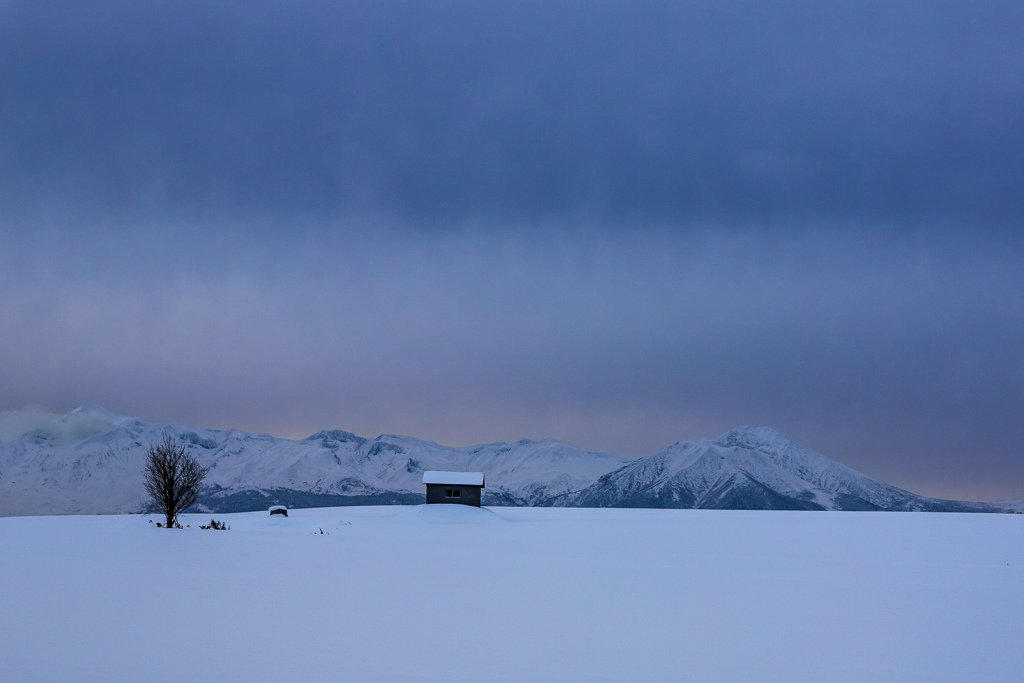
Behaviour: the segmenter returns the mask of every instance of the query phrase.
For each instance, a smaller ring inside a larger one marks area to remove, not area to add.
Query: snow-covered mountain
[[[484,471],[487,476],[484,503],[491,505],[541,505],[552,499],[583,489],[605,473],[631,462],[633,458],[609,453],[588,452],[552,439],[452,448],[410,437],[384,435],[369,440],[341,430],[323,431],[299,441],[237,431],[197,429],[174,423],[150,423],[85,404],[64,415],[27,411],[0,413],[0,515],[136,512],[149,502],[141,484],[147,449],[166,433],[182,444],[209,470],[198,506],[208,510],[225,512],[257,509],[280,503],[296,507],[362,504],[423,503],[423,470]]]
[[[638,507],[661,508],[948,511],[994,511],[992,505],[925,498],[877,481],[786,438],[774,430],[766,427],[739,427],[714,440],[682,442],[605,475],[588,488],[572,497],[572,504],[584,507]]]
[[[1024,498],[1020,498],[1020,499],[997,501],[993,503],[993,505],[999,507],[1008,512],[1024,514]]]
[[[206,511],[225,512],[264,509],[272,503],[300,507],[364,504],[422,503],[424,496],[421,480],[423,470],[483,471],[487,476],[484,505],[768,509],[1002,511],[1010,507],[929,499],[883,484],[793,442],[769,428],[740,427],[712,441],[681,442],[651,456],[636,458],[604,452],[589,452],[552,439],[454,448],[409,437],[384,435],[370,440],[341,430],[323,431],[299,441],[237,431],[197,429],[174,423],[150,423],[85,404],[62,416],[33,410],[0,413],[0,515],[137,512],[149,505],[141,480],[147,449],[168,434],[183,444],[209,471],[198,506]]]

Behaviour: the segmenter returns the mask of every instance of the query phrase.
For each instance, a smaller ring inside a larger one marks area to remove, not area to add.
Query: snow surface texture
[[[1016,515],[754,512],[745,511],[427,507],[386,506],[296,510],[287,518],[262,512],[217,515],[231,531],[200,531],[211,515],[186,515],[184,530],[155,529],[148,515],[0,518],[4,568],[0,591],[0,667],[4,681],[36,681],[450,681],[455,670],[482,682],[561,681],[833,681],[1017,682],[1024,667],[1024,517]]]
[[[295,508],[343,505],[412,504],[424,501],[423,473],[431,470],[482,472],[486,477],[484,505],[748,509],[847,510],[1020,511],[1020,501],[994,505],[928,499],[879,482],[789,440],[770,428],[740,427],[714,440],[680,442],[643,459],[583,450],[552,439],[453,448],[408,437],[385,435],[369,440],[341,430],[324,431],[299,441],[241,432],[197,429],[174,423],[150,423],[85,404],[63,416],[36,411],[0,412],[0,516],[16,515],[139,512],[149,504],[141,480],[147,449],[166,433],[179,440],[209,471],[197,508],[210,512],[264,510],[276,503]]]

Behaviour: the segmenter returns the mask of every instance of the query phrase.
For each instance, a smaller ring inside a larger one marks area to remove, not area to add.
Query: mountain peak
[[[303,441],[320,441],[325,440],[341,442],[356,441],[365,441],[362,438],[351,432],[338,429],[332,430],[322,430],[303,439]]]
[[[114,413],[96,404],[86,401],[67,413],[68,416],[86,416],[109,421],[116,421],[124,417]]]
[[[739,426],[727,432],[713,442],[717,445],[728,448],[740,447],[769,454],[779,454],[791,444],[790,440],[776,430],[769,427],[757,426]]]

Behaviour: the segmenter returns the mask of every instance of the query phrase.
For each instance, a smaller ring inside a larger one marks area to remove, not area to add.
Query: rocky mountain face
[[[423,470],[482,471],[486,474],[485,505],[831,510],[1012,511],[1013,506],[928,499],[878,482],[765,428],[740,427],[714,440],[677,443],[658,453],[642,458],[582,450],[554,439],[453,448],[409,437],[389,435],[368,439],[340,430],[323,431],[299,441],[243,432],[197,429],[173,423],[152,423],[85,405],[63,415],[23,411],[0,413],[0,515],[121,513],[144,511],[149,504],[141,482],[147,449],[168,434],[188,449],[209,471],[197,508],[205,511],[224,512],[264,509],[272,503],[298,507],[373,504],[416,504],[424,502]]]

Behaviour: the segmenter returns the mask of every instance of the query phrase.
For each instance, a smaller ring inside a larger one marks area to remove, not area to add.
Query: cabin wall
[[[460,504],[481,507],[482,487],[469,485],[426,484],[427,491],[426,496],[426,504],[433,504],[442,503],[453,504]],[[444,497],[445,489],[457,489],[461,491],[461,497],[458,499],[450,499]]]

